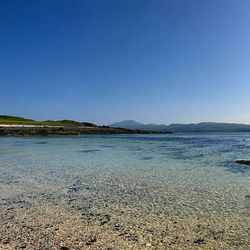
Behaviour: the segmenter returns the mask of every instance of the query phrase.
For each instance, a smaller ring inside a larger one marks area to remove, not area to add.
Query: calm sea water
[[[100,226],[109,227],[115,231],[125,232],[119,236],[125,240],[129,240],[145,246],[183,245],[191,241],[194,246],[220,246],[224,249],[249,249],[250,181],[250,167],[237,165],[233,162],[238,159],[250,159],[250,133],[224,133],[190,134],[156,135],[132,135],[53,137],[0,137],[0,170],[1,204],[6,200],[14,202],[21,199],[38,204],[46,202],[52,206],[59,206],[75,213],[81,212],[83,217],[91,223],[96,223],[101,221]],[[125,237],[129,229],[134,238]]]

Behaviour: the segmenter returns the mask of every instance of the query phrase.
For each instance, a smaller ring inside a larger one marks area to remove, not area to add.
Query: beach
[[[233,160],[250,157],[250,133],[211,134],[149,135],[104,135],[60,137],[2,137],[0,141],[0,243],[1,249],[154,249],[249,249],[250,171],[249,167],[236,165]]]

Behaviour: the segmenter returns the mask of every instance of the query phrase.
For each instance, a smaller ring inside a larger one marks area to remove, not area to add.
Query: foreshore
[[[0,249],[69,250],[91,249],[96,250],[118,250],[122,249],[145,250],[185,249],[189,250],[210,249],[249,249],[249,213],[250,209],[249,168],[234,163],[232,159],[243,158],[242,148],[249,149],[249,135],[229,135],[225,137],[206,134],[198,135],[187,134],[170,136],[131,135],[113,136],[54,136],[0,137],[1,156],[0,170]]]

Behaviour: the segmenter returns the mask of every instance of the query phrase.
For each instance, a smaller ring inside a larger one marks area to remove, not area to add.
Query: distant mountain
[[[126,128],[125,127],[130,129],[134,129],[134,128],[138,129],[138,127],[143,126],[143,124],[135,121],[133,120],[125,120],[121,122],[117,122],[110,125],[110,126],[115,127],[122,127]]]
[[[132,129],[136,129],[150,131],[159,131],[164,132],[169,131],[168,126],[166,125],[147,124],[143,124],[135,121],[133,120],[125,120],[125,121],[113,123],[114,124],[109,125],[110,127],[123,128]]]
[[[174,124],[166,125],[148,124],[144,124],[131,120],[125,120],[127,121],[118,122],[111,124],[110,127],[116,127],[123,128],[136,129],[149,130],[165,132],[167,131],[176,132],[241,132],[246,131],[250,132],[250,125],[243,124],[227,123],[206,122],[186,124]]]
[[[195,123],[189,124],[171,124],[168,126],[169,130],[176,132],[238,132],[249,131],[250,133],[250,125],[243,124],[227,123],[206,122],[200,122],[202,123],[193,124]]]

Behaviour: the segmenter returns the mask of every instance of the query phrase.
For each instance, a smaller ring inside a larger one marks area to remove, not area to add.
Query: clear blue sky
[[[29,0],[0,0],[0,114],[16,115],[38,119],[60,119],[64,118],[81,120],[104,124],[127,119],[134,119],[141,122],[168,123],[182,122],[217,121],[250,123],[250,0],[150,0],[108,0],[104,1],[88,0]]]

